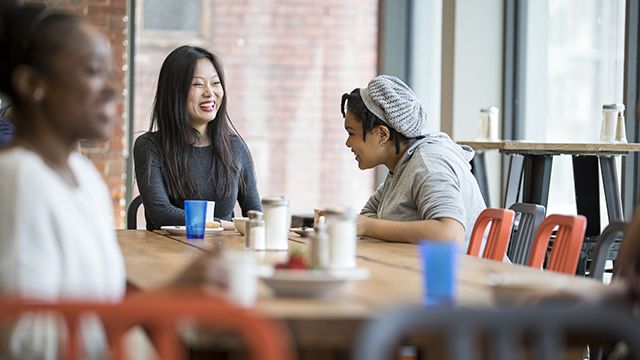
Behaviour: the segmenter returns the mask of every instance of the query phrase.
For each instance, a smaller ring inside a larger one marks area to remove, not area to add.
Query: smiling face
[[[190,119],[194,128],[199,128],[215,119],[218,110],[224,96],[224,91],[218,74],[210,60],[206,58],[202,58],[198,60],[195,68],[187,101],[187,108]]]
[[[367,134],[363,140],[363,129],[362,122],[351,112],[347,110],[344,120],[344,127],[348,134],[345,144],[355,154],[358,165],[361,170],[369,169],[384,163],[385,155],[384,148],[380,146],[381,136],[379,127],[375,128]]]

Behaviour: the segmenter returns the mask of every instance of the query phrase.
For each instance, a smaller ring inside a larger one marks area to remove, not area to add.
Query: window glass
[[[604,103],[622,103],[623,96],[624,44],[625,0],[537,0],[527,2],[526,69],[525,133],[524,138],[528,140],[555,142],[598,142],[602,116],[601,108]],[[572,178],[571,160],[568,155],[554,158],[548,208],[548,213],[575,213],[575,197]]]
[[[231,120],[251,150],[260,196],[285,195],[290,199],[290,212],[312,214],[314,208],[346,205],[360,210],[376,187],[373,170],[360,171],[351,151],[345,146],[346,137],[340,107],[341,94],[365,85],[376,75],[378,54],[378,0],[287,1],[286,6],[276,0],[249,1],[227,0],[143,0],[137,4],[135,61],[133,130],[136,137],[148,130],[160,66],[168,54],[176,47],[187,44],[201,46],[218,55],[223,62],[226,79],[227,109]],[[167,33],[159,30],[180,30]]]
[[[182,31],[197,32],[199,27],[200,0],[182,0],[178,1],[172,0],[143,0],[143,30],[165,30]]]

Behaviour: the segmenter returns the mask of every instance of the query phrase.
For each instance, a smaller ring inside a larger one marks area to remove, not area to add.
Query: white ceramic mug
[[[252,252],[246,251],[242,251],[224,250],[221,255],[214,260],[209,269],[209,273],[214,277],[223,277],[220,282],[222,286],[224,295],[231,301],[241,306],[249,308],[255,305],[257,293],[257,269],[256,260]]]

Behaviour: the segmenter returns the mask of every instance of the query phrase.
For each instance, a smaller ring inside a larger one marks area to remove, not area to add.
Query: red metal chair
[[[476,221],[472,232],[467,254],[473,256],[479,256],[484,234],[486,229],[491,221],[491,225],[482,257],[489,259],[501,261],[504,259],[507,249],[510,237],[515,213],[511,210],[505,209],[487,208],[480,213]]]
[[[252,359],[286,360],[293,359],[288,334],[279,323],[261,317],[251,310],[240,308],[220,298],[201,292],[180,290],[145,293],[129,297],[122,303],[113,305],[84,302],[70,302],[48,303],[21,300],[0,302],[0,320],[17,319],[21,314],[47,312],[58,315],[63,319],[68,330],[65,344],[60,345],[60,358],[69,359],[84,359],[81,347],[79,321],[84,315],[91,314],[96,316],[103,322],[109,345],[109,359],[128,359],[124,346],[124,336],[131,327],[141,325],[148,332],[160,360],[183,359],[182,346],[178,334],[177,327],[185,322],[194,326],[205,326],[227,331],[238,335],[244,339]]]
[[[571,216],[554,214],[549,216],[543,220],[536,233],[529,262],[529,266],[537,268],[542,268],[549,241],[553,230],[557,226],[558,228],[557,233],[546,269],[548,270],[570,274],[575,274],[584,238],[586,227],[586,219],[583,215]]]

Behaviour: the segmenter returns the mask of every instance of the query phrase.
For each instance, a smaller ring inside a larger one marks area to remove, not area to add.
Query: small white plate
[[[314,231],[314,229],[310,227],[299,227],[295,228],[290,228],[289,230],[293,232],[302,237],[309,237],[313,235]]]
[[[268,286],[272,288],[277,296],[300,297],[327,297],[333,293],[347,281],[354,280],[362,280],[369,277],[369,270],[365,268],[354,268],[356,269],[333,270],[293,270],[277,269],[271,275],[267,276],[262,275],[261,278]]]
[[[161,226],[161,230],[164,230],[173,235],[179,235],[186,236],[186,226]],[[205,234],[206,236],[213,235],[224,230],[221,226],[217,228],[205,228]]]

